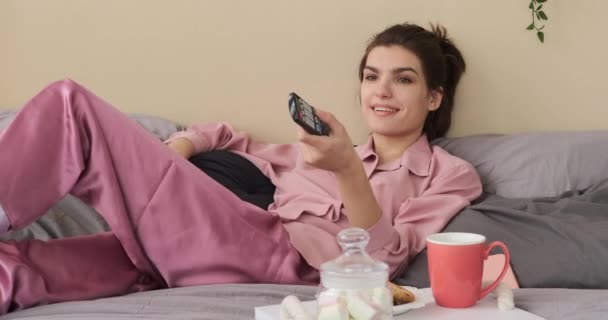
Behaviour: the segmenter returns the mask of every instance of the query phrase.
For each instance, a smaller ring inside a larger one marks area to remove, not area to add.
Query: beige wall
[[[372,34],[391,24],[409,20],[417,23],[440,22],[448,28],[466,56],[469,66],[460,91],[452,136],[478,133],[568,129],[608,129],[608,109],[604,97],[608,90],[608,47],[604,33],[608,26],[602,15],[608,11],[608,0],[548,1],[546,10],[550,18],[544,45],[539,44],[532,33],[524,30],[531,20],[526,1],[442,0],[329,1],[325,0],[294,1],[114,0],[0,0],[0,106],[19,106],[48,82],[68,76],[84,84],[124,111],[148,113],[186,122],[229,120],[238,127],[275,141],[291,141],[295,134],[286,109],[286,94],[292,90],[297,91],[313,104],[333,111],[347,126],[356,141],[361,141],[366,133],[358,113],[356,67],[365,42]]]

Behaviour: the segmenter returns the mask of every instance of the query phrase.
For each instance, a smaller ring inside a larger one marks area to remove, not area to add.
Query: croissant
[[[388,285],[391,290],[393,298],[393,305],[399,305],[409,303],[415,301],[415,295],[410,291],[404,288],[389,281]]]

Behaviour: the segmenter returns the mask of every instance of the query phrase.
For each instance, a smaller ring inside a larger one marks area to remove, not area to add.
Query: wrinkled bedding
[[[134,294],[128,296],[100,299],[93,301],[71,302],[38,307],[7,315],[0,319],[24,319],[35,320],[80,319],[84,320],[119,319],[171,319],[248,320],[254,318],[254,307],[279,303],[285,295],[295,294],[302,300],[312,300],[316,291],[316,287],[260,284],[238,285],[212,285],[160,290]],[[518,289],[514,292],[516,306],[523,309],[549,319],[566,320],[608,319],[608,290],[542,289]],[[407,313],[394,318],[397,319],[407,319]],[[487,299],[496,299],[490,295]]]
[[[0,235],[0,240],[10,240],[36,239],[45,240],[70,237],[74,236],[98,233],[109,230],[109,227],[104,219],[92,208],[82,202],[74,196],[68,195],[54,206],[47,211],[44,215],[25,228]]]

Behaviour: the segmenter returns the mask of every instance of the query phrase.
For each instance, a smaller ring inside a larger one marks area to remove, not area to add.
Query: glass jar
[[[321,282],[317,297],[317,320],[342,319],[392,319],[392,294],[387,285],[388,277],[388,267],[385,263],[376,261],[366,253],[365,248],[369,241],[369,234],[362,228],[347,228],[338,233],[337,240],[342,249],[342,254],[335,259],[324,263],[320,266],[320,274]]]

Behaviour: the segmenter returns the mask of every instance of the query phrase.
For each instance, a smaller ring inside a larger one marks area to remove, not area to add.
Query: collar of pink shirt
[[[418,176],[425,177],[429,175],[430,166],[432,155],[432,151],[425,134],[423,134],[402,154],[401,158],[384,164],[377,167],[378,157],[374,150],[374,143],[371,135],[366,143],[357,147],[356,150],[363,163],[364,168],[368,176],[369,177],[374,170],[393,171],[398,169],[403,166],[413,173]]]

